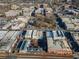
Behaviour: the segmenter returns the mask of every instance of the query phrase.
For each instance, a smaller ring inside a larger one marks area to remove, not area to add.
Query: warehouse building
[[[20,37],[18,42],[16,46],[15,52],[19,54],[28,54],[29,52],[29,54],[33,53],[37,54],[48,53],[49,55],[52,54],[54,56],[69,56],[67,57],[72,56],[72,51],[69,46],[66,40],[66,36],[65,38],[63,31],[58,31],[58,34],[57,31],[47,30],[47,31],[33,30],[26,30],[26,34],[25,35],[24,34],[25,38],[22,38]],[[61,36],[56,36],[59,35]],[[58,38],[55,38],[56,37]]]

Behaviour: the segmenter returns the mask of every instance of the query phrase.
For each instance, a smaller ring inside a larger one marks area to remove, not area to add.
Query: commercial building
[[[0,31],[1,32],[0,37],[2,35],[3,38],[0,40],[0,56],[6,56],[10,53],[12,53],[14,47],[17,42],[16,38],[18,35],[20,31]]]
[[[35,56],[35,54],[39,54],[42,55],[42,53],[48,54],[47,53],[50,55],[55,56],[59,56],[62,57],[60,56],[64,57],[67,56],[68,57],[72,56],[72,51],[68,44],[66,40],[67,38],[64,36],[63,31],[57,31],[60,32],[60,37],[56,38],[54,37],[55,33],[54,32],[56,31],[49,31],[51,30],[46,31],[34,30],[27,30],[25,35],[23,37],[25,36],[25,39],[19,38],[19,40],[16,46],[16,48],[15,52],[17,52],[19,54],[29,54],[29,56],[32,52]],[[58,33],[57,35],[59,35]]]

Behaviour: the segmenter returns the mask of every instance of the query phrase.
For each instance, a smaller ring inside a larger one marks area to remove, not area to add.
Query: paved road
[[[4,59],[73,59],[73,57],[60,57],[48,56],[32,56],[20,57],[16,57],[14,54],[13,56],[9,56]]]

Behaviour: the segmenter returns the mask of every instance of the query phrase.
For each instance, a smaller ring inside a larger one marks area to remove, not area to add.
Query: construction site
[[[79,9],[78,2],[73,0],[16,0],[0,0],[0,59],[76,59],[74,58],[78,59],[79,57]]]

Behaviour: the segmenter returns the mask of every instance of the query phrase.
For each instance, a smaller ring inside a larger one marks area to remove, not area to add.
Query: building
[[[16,38],[20,31],[0,31],[0,36],[2,36],[3,37],[0,41],[0,47],[1,45],[0,51],[0,55],[2,56],[9,55],[5,53],[11,53],[13,50],[13,48],[17,42]],[[2,37],[0,37],[0,38],[1,38]]]
[[[10,10],[7,12],[5,12],[5,16],[9,19],[12,19],[17,18],[15,17],[21,15],[22,11],[20,10]]]

